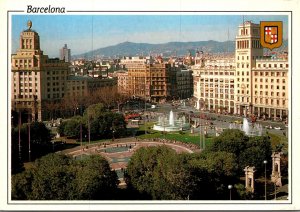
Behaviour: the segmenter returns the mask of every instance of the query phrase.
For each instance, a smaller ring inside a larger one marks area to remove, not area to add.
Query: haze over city
[[[154,44],[171,42],[176,41],[182,42],[193,41],[203,41],[210,40],[221,41],[234,40],[236,35],[236,27],[245,20],[250,20],[255,23],[262,21],[283,21],[283,38],[288,39],[288,16],[274,15],[270,16],[246,15],[211,15],[192,15],[188,14],[178,15],[169,15],[168,13],[164,15],[119,15],[43,15],[12,15],[12,54],[19,48],[19,37],[20,29],[26,29],[26,23],[29,19],[34,23],[32,29],[39,32],[41,43],[41,49],[51,57],[58,57],[59,50],[66,42],[72,50],[72,55],[80,54],[100,48],[118,44],[126,41],[138,43],[150,43]]]

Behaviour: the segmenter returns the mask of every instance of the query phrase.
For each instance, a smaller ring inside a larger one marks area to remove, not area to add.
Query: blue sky
[[[58,57],[60,48],[62,48],[64,44],[68,44],[72,54],[77,54],[86,52],[90,50],[117,44],[128,41],[140,43],[164,43],[174,41],[197,41],[214,40],[221,41],[234,40],[237,33],[237,26],[243,22],[243,15],[168,15],[114,15],[13,15],[11,24],[12,32],[12,53],[16,52],[19,45],[19,37],[21,32],[27,28],[26,24],[29,19],[33,22],[32,29],[39,33],[42,50],[51,57]],[[288,16],[251,15],[245,15],[244,20],[250,20],[256,23],[263,21],[283,21],[284,29],[284,38],[288,38]]]

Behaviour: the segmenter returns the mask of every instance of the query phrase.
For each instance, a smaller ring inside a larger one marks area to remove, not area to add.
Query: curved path
[[[96,154],[100,155],[104,157],[109,161],[110,165],[113,170],[123,169],[127,167],[127,164],[130,158],[136,150],[142,147],[157,146],[165,145],[170,147],[179,153],[185,152],[192,153],[200,150],[193,150],[186,144],[179,142],[164,140],[159,140],[155,141],[151,140],[137,140],[133,138],[131,139],[125,138],[127,139],[119,139],[113,143],[95,144],[91,145],[87,148],[82,149],[78,148],[72,149],[68,151],[67,155],[70,155],[76,158],[82,155],[89,155]]]

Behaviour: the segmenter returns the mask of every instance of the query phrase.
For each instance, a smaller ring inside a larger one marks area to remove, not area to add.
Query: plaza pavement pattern
[[[199,151],[198,147],[192,144],[188,144],[177,141],[172,140],[160,139],[146,139],[126,138],[118,139],[113,142],[93,144],[84,148],[74,148],[73,150],[69,150],[66,154],[71,156],[76,159],[82,156],[95,155],[100,155],[107,159],[109,163],[112,170],[122,170],[126,169],[126,168],[131,156],[133,155],[135,151],[142,147],[159,146],[165,145],[173,149],[178,153],[191,153]],[[119,177],[121,181],[122,183],[122,177]]]

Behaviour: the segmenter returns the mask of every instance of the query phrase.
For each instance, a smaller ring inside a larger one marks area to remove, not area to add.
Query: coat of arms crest
[[[282,45],[282,22],[278,21],[261,21],[260,24],[260,42],[263,47],[268,48],[271,50],[279,47]]]

